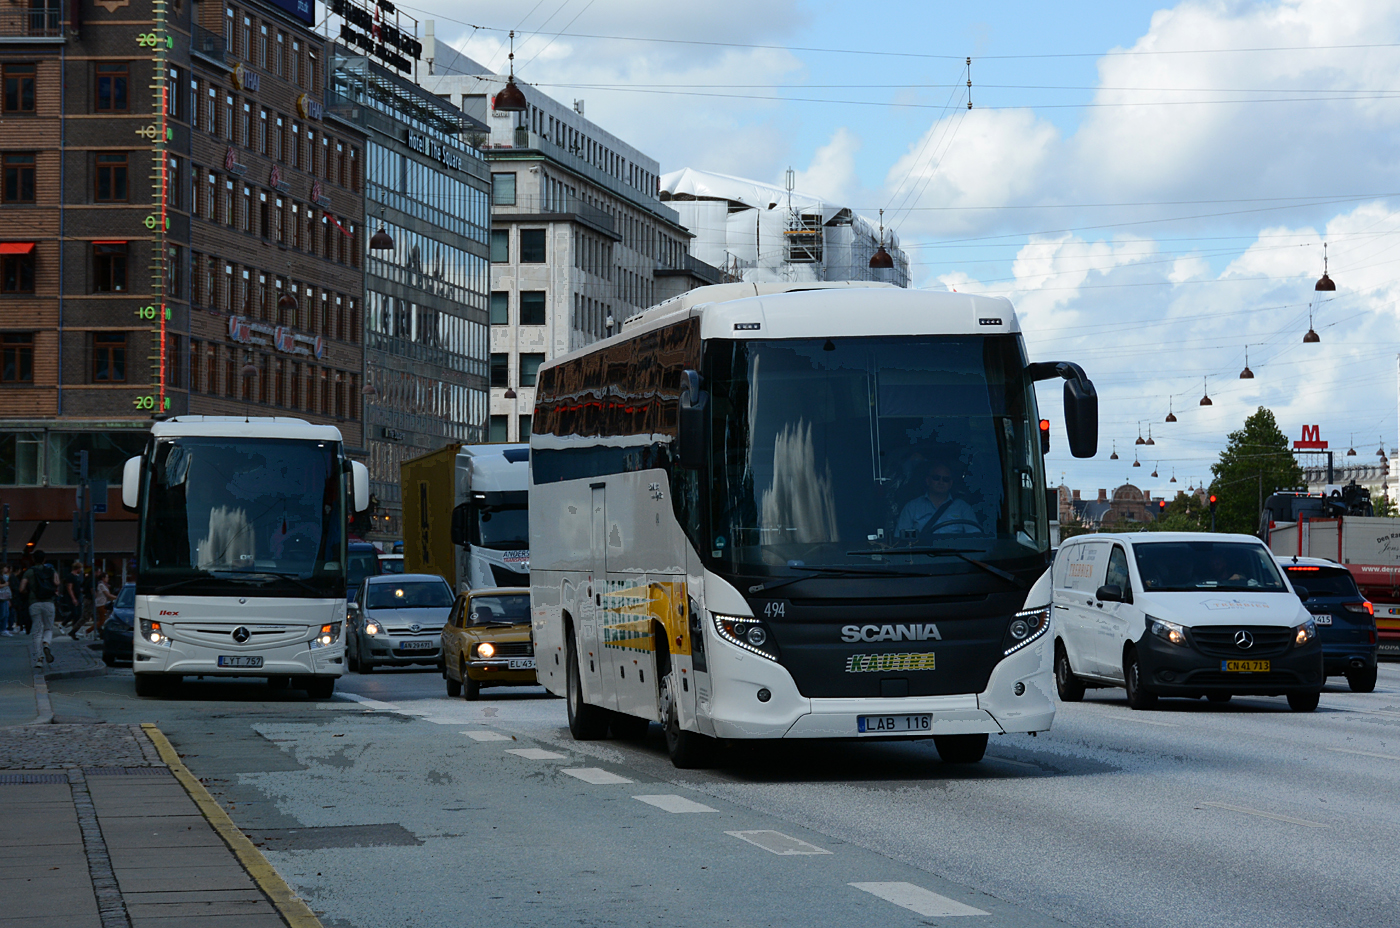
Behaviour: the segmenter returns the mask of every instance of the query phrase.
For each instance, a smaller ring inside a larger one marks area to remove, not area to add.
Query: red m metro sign
[[[1305,450],[1327,450],[1328,442],[1320,439],[1320,425],[1303,425],[1302,430],[1302,438],[1293,443],[1294,449]]]

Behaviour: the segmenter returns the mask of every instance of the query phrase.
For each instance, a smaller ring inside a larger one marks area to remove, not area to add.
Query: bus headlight
[[[1044,635],[1049,625],[1051,608],[1049,604],[1038,608],[1020,611],[1014,615],[1008,625],[1004,640],[1004,656],[1008,656],[1024,648]]]
[[[340,639],[341,623],[336,622],[327,624],[321,626],[319,632],[310,643],[312,649],[327,647],[336,643]]]
[[[778,660],[777,649],[772,640],[772,636],[761,621],[757,618],[712,614],[716,630],[721,638],[745,650],[772,660]]]
[[[1305,645],[1316,637],[1316,628],[1314,620],[1310,618],[1304,623],[1295,627],[1294,647],[1301,647]]]
[[[141,637],[152,644],[170,646],[170,639],[165,635],[160,623],[151,620],[144,619],[140,620]]]

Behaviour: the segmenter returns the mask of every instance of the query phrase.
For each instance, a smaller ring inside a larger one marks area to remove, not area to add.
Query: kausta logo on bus
[[[843,642],[910,641],[943,640],[935,623],[905,625],[867,625],[863,626],[849,625],[842,628],[841,634]]]

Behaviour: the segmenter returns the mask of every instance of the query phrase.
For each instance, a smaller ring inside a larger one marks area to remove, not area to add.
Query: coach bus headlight
[[[712,614],[716,630],[721,638],[745,650],[772,660],[777,660],[777,650],[772,641],[772,637],[760,620],[754,618],[716,614]]]
[[[160,623],[149,620],[143,619],[140,620],[141,636],[146,640],[153,644],[170,646],[170,640],[164,633]]]
[[[339,640],[341,627],[341,623],[336,622],[327,624],[321,626],[319,632],[310,644],[313,649],[318,648],[327,647]]]
[[[1004,656],[1008,656],[1025,647],[1044,635],[1049,626],[1050,614],[1050,605],[1021,611],[1014,615],[1008,625],[1004,641]]]

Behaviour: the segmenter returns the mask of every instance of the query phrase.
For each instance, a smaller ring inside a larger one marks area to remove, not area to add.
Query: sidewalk
[[[219,928],[319,928],[319,923],[191,774],[160,731],[151,725],[61,724],[37,721],[47,715],[47,690],[28,662],[27,640],[0,638],[0,819],[0,926],[22,928],[182,928],[187,925]],[[55,675],[91,675],[90,649],[66,638],[54,647],[56,659],[46,672]]]

